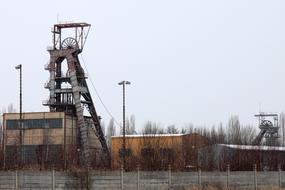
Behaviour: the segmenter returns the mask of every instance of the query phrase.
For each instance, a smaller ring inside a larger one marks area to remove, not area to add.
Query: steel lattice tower
[[[50,58],[49,62],[44,68],[50,72],[50,78],[45,87],[49,89],[50,93],[49,99],[43,104],[49,107],[51,112],[55,112],[62,111],[77,117],[77,126],[79,127],[80,135],[80,144],[83,151],[84,160],[86,165],[90,165],[90,155],[88,137],[88,126],[93,129],[101,144],[102,150],[109,161],[109,153],[106,141],[100,125],[100,120],[96,112],[86,81],[87,76],[80,64],[78,56],[82,51],[91,25],[86,23],[68,23],[64,24],[55,24],[52,29],[53,37],[53,46],[48,48]],[[61,34],[66,31],[73,33],[72,35],[62,40],[63,34]],[[67,72],[63,74],[62,69],[65,60],[66,60],[67,66]],[[90,115],[88,117],[83,114],[86,107]]]
[[[255,115],[255,117],[258,117],[259,121],[259,125],[260,131],[257,137],[254,139],[253,144],[256,145],[261,145],[263,137],[264,138],[266,139],[265,144],[269,146],[277,146],[278,144],[279,133],[278,135],[279,129],[278,114],[274,113],[264,113],[260,112],[260,113]]]

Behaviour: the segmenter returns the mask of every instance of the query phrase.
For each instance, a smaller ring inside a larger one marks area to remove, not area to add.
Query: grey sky
[[[18,107],[18,74],[13,66],[22,63],[24,71],[24,111],[43,111],[48,109],[42,106],[42,101],[48,97],[48,92],[43,86],[50,75],[43,69],[49,58],[46,47],[51,44],[51,27],[57,20],[57,14],[60,21],[83,21],[93,24],[83,54],[90,74],[104,102],[113,114],[117,120],[121,121],[121,98],[122,88],[116,84],[122,80],[130,80],[133,84],[127,87],[127,115],[135,114],[138,126],[143,124],[147,120],[157,121],[165,125],[175,124],[180,125],[191,122],[201,125],[209,125],[227,121],[230,115],[234,114],[239,115],[242,123],[256,124],[253,114],[259,111],[259,103],[263,111],[280,112],[285,109],[285,88],[284,84],[285,58],[285,29],[284,25],[285,11],[285,1],[242,0],[236,1],[225,0],[221,1],[208,0],[202,1],[179,0],[173,1],[162,0],[126,1],[76,1],[68,0],[54,1],[19,1],[12,0],[1,2],[0,10],[1,32],[1,63],[0,76],[2,83],[2,88],[0,98],[0,106],[4,107],[11,103]],[[107,123],[110,118],[95,95],[94,90],[90,87],[98,113]]]

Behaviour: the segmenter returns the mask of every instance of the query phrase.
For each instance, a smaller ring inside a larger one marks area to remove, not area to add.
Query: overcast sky
[[[226,122],[231,115],[239,115],[241,122],[245,124],[257,124],[256,119],[252,116],[260,110],[267,112],[280,112],[285,110],[285,26],[285,1],[241,0],[237,1],[225,0],[206,0],[202,1],[180,0],[148,0],[138,1],[134,0],[92,1],[55,0],[43,1],[30,0],[20,1],[10,0],[1,2],[0,11],[1,31],[0,29],[1,43],[0,47],[1,61],[0,77],[1,81],[0,107],[5,107],[12,102],[18,109],[19,103],[19,75],[14,66],[18,64],[23,64],[23,107],[24,111],[48,111],[47,107],[42,106],[42,101],[48,98],[48,90],[44,89],[44,84],[48,79],[49,73],[43,69],[49,59],[49,55],[45,48],[51,44],[51,26],[58,21],[82,21],[90,23],[92,27],[83,54],[89,72],[102,99],[117,121],[122,121],[121,100],[122,88],[116,84],[122,80],[128,80],[133,83],[127,87],[127,115],[135,114],[138,126],[150,119],[165,125],[175,124],[179,126],[191,122],[197,125],[209,125]],[[110,117],[104,109],[91,86],[91,92],[98,114],[102,116],[105,123],[109,122]]]

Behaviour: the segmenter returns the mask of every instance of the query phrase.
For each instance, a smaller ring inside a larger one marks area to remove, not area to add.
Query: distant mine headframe
[[[84,164],[89,165],[91,161],[88,138],[88,127],[91,127],[100,141],[103,153],[110,160],[109,152],[105,138],[100,125],[100,119],[97,115],[93,101],[86,82],[87,75],[86,74],[81,66],[78,56],[82,51],[91,26],[90,24],[84,23],[67,23],[63,24],[55,24],[52,29],[53,39],[53,46],[47,48],[50,55],[50,59],[48,64],[44,68],[50,72],[50,80],[46,83],[45,87],[49,89],[50,93],[49,99],[43,104],[49,107],[51,112],[66,112],[67,114],[71,114],[77,117],[77,126],[79,127],[81,152],[84,157]],[[67,67],[67,71],[63,72],[63,67]],[[88,116],[84,115],[89,112]]]
[[[262,141],[265,137],[265,144],[269,146],[274,146],[278,144],[278,140],[279,136],[278,134],[279,128],[278,118],[278,114],[270,113],[260,113],[255,115],[255,117],[257,117],[259,121],[259,125],[260,131],[258,135],[253,142],[254,145],[261,145],[262,143]]]

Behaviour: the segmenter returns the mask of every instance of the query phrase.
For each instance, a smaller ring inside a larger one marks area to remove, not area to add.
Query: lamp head
[[[130,85],[132,83],[128,81],[122,81],[117,84],[119,85],[125,85],[123,84],[127,85]]]
[[[20,64],[16,66],[15,69],[21,69],[22,65]]]

